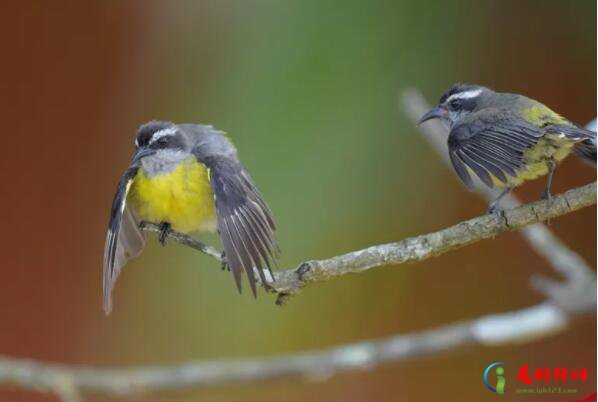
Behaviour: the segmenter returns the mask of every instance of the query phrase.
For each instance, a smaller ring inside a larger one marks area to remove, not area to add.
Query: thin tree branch
[[[424,260],[481,240],[491,238],[503,232],[517,230],[536,223],[552,219],[596,203],[596,182],[555,196],[551,202],[542,200],[530,204],[505,210],[503,216],[485,215],[466,221],[437,232],[406,239],[399,242],[376,246],[324,260],[306,262],[297,270],[279,272],[275,273],[276,281],[272,286],[284,297],[277,302],[285,301],[285,295],[295,294],[308,284],[327,280],[350,273],[360,272],[373,268],[389,265],[393,265]]]
[[[323,380],[342,372],[371,369],[377,365],[451,351],[471,345],[497,346],[517,342],[527,342],[562,331],[569,320],[564,312],[550,303],[542,303],[535,306],[512,312],[485,316],[477,319],[439,327],[435,329],[338,346],[333,348],[255,359],[192,361],[182,364],[160,367],[110,368],[93,368],[85,366],[69,366],[0,356],[0,384],[15,384],[24,388],[55,392],[57,383],[66,382],[77,390],[105,395],[128,396],[155,391],[177,390],[237,383],[245,383],[291,377],[303,377],[309,379]]]
[[[215,248],[189,236],[175,231],[170,230],[167,234],[167,238],[186,246],[190,247],[203,253],[215,259],[221,263],[223,262],[222,256],[222,252],[220,252]],[[159,224],[144,221],[139,225],[142,230],[155,233],[161,233],[162,229]]]
[[[56,394],[61,401],[66,402],[82,402],[83,400],[82,396],[78,387],[73,382],[72,376],[64,376],[57,379],[56,383],[49,389]]]
[[[437,232],[406,239],[398,242],[374,246],[327,259],[304,262],[299,268],[275,272],[275,281],[269,284],[278,294],[277,304],[283,304],[290,296],[298,294],[306,285],[325,281],[351,273],[361,272],[374,268],[424,260],[484,239],[492,238],[503,232],[518,230],[530,225],[558,217],[596,203],[596,182],[554,196],[551,201],[542,200],[525,205],[505,210],[502,215],[485,215],[468,220]],[[171,231],[168,236],[176,241],[202,251],[208,246],[188,236]],[[542,233],[543,237],[534,240],[539,244],[544,244],[543,250],[549,251],[543,242],[550,241],[553,247],[556,240],[546,236],[546,233]],[[566,260],[563,265],[568,264],[572,256],[558,256]],[[219,260],[220,254],[215,250],[211,255]]]

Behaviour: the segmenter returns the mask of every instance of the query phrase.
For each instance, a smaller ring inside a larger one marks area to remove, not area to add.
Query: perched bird
[[[522,95],[496,92],[483,86],[463,84],[455,84],[441,96],[439,104],[423,116],[418,124],[437,118],[447,122],[450,128],[448,139],[449,156],[456,173],[468,187],[472,187],[471,173],[475,173],[488,187],[496,186],[503,189],[499,196],[489,205],[488,212],[499,212],[499,200],[514,188],[525,181],[548,175],[543,197],[548,200],[551,196],[550,190],[556,165],[573,151],[587,161],[596,165],[596,133],[577,126],[539,102]]]
[[[225,260],[233,274],[237,287],[241,291],[241,273],[245,271],[254,296],[256,292],[255,268],[263,284],[267,283],[264,272],[277,257],[277,246],[273,237],[275,225],[271,211],[256,188],[250,176],[238,159],[236,149],[223,133],[210,126],[153,121],[141,126],[138,130],[135,143],[136,148],[132,161],[120,180],[113,202],[104,254],[103,281],[104,311],[108,314],[112,308],[111,293],[118,275],[127,261],[140,253],[145,243],[145,236],[139,225],[142,221],[161,224],[160,241],[163,245],[170,230],[185,233],[197,231],[218,231],[223,244]]]

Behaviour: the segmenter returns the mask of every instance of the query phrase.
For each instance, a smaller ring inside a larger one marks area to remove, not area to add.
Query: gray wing
[[[449,156],[455,170],[463,182],[471,189],[472,183],[469,171],[473,171],[487,186],[493,187],[492,175],[505,184],[508,180],[507,176],[516,177],[518,171],[524,164],[523,156],[525,152],[536,144],[545,133],[542,129],[518,117],[493,108],[477,113],[452,129],[448,138]]]
[[[112,309],[112,291],[115,283],[122,268],[130,258],[137,256],[141,251],[145,244],[145,236],[139,227],[139,222],[131,208],[126,205],[127,194],[132,181],[137,171],[137,168],[129,168],[123,175],[118,185],[112,206],[108,231],[105,244],[104,255],[103,278],[103,300],[104,310],[108,315]]]
[[[278,249],[274,237],[276,227],[272,213],[253,182],[249,174],[237,159],[234,147],[221,133],[208,126],[195,126],[190,128],[195,131],[193,152],[197,159],[210,169],[210,181],[215,197],[219,233],[222,240],[227,260],[233,274],[237,287],[241,291],[241,273],[246,272],[252,292],[256,295],[256,280],[254,267],[264,284],[268,283],[263,270],[271,271],[271,265],[277,261]]]

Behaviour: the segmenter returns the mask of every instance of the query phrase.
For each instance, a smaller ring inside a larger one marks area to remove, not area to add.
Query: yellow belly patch
[[[514,187],[521,185],[524,181],[533,180],[548,174],[549,169],[547,160],[552,159],[558,163],[570,154],[576,142],[563,136],[553,135],[549,135],[540,139],[536,145],[524,153],[523,157],[524,161],[524,165],[520,170],[516,172],[517,176],[513,177],[507,175],[508,182],[506,184],[496,178],[496,177],[489,173],[493,183],[496,187],[503,188],[508,185]],[[470,174],[474,172],[468,167]]]
[[[209,178],[209,173],[207,167],[192,158],[181,163],[177,168],[170,172],[152,177],[147,177],[141,168],[133,181],[127,202],[130,202],[141,220],[157,223],[166,222],[170,223],[173,230],[184,233],[200,230],[205,231],[213,231],[216,227],[216,218],[214,197]]]
[[[532,180],[547,174],[549,170],[547,161],[551,159],[558,163],[572,152],[575,142],[563,136],[549,135],[539,140],[538,144],[527,151],[524,155],[525,167],[518,173],[518,177],[523,181],[528,180]]]

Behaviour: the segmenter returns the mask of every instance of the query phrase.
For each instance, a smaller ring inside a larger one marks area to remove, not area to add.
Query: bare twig
[[[273,285],[280,295],[278,302],[285,301],[286,295],[298,293],[305,285],[330,279],[350,273],[360,272],[376,267],[401,264],[407,262],[420,261],[472,243],[477,241],[494,237],[503,232],[521,229],[529,225],[548,220],[596,203],[596,184],[592,183],[556,196],[552,202],[540,201],[504,211],[503,216],[491,215],[480,216],[437,232],[406,239],[399,242],[376,246],[324,260],[306,262],[298,270],[275,273],[276,281]]]
[[[222,253],[213,247],[202,242],[187,235],[170,230],[167,234],[167,238],[179,243],[197,250],[213,258],[222,263]],[[160,233],[162,229],[160,225],[148,222],[143,222],[139,225],[141,229],[149,232]]]
[[[58,380],[55,384],[52,390],[58,397],[62,402],[82,402],[83,400],[81,395],[80,390],[77,385],[73,383],[72,377],[64,377]]]
[[[27,388],[54,391],[57,380],[67,378],[77,390],[108,395],[126,396],[138,393],[195,388],[228,384],[253,382],[290,377],[302,377],[314,380],[322,380],[341,372],[370,369],[378,365],[442,352],[446,352],[472,345],[496,346],[516,342],[528,342],[560,331],[566,327],[568,317],[560,310],[547,302],[532,307],[508,313],[485,316],[477,319],[444,326],[431,330],[343,345],[327,349],[290,354],[267,358],[235,360],[193,361],[178,365],[162,367],[112,368],[93,368],[82,366],[67,366],[6,357],[0,357],[0,383],[13,383]]]

